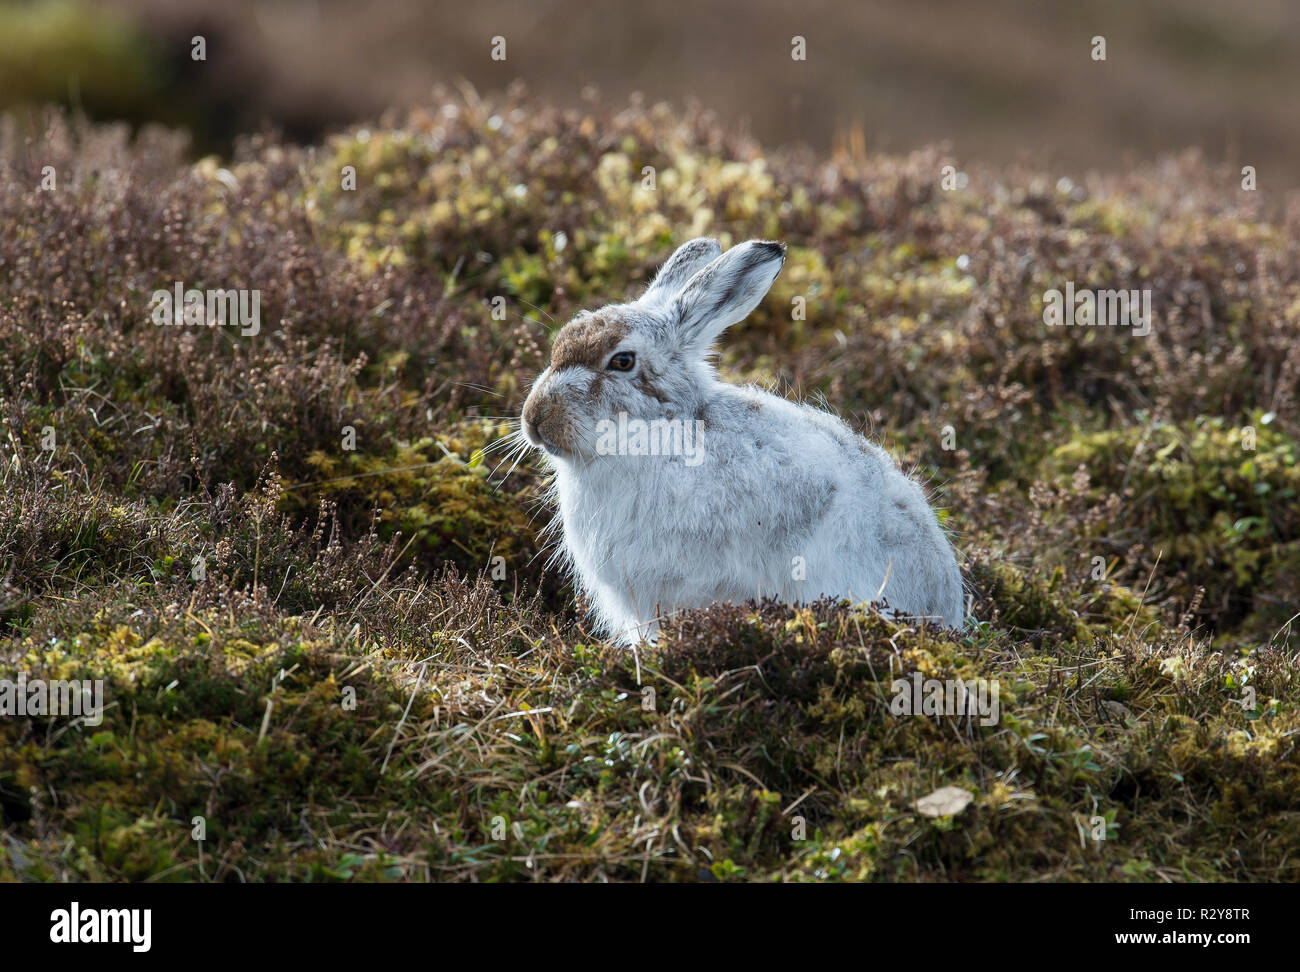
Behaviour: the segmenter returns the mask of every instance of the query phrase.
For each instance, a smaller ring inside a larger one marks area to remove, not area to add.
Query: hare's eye
[[[625,372],[632,370],[635,363],[635,353],[628,351],[615,353],[608,362],[607,369],[609,370]]]

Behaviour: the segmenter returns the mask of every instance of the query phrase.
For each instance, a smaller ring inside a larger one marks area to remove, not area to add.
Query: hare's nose
[[[544,433],[543,428],[555,410],[553,406],[544,400],[530,399],[525,406],[522,417],[523,424],[526,435],[533,440],[545,446],[553,445]]]
[[[541,435],[536,423],[525,417],[523,421],[524,430],[527,437],[535,443],[545,443],[545,438]]]
[[[545,421],[551,411],[550,406],[535,398],[530,398],[525,404],[522,415],[523,423],[526,431],[534,433],[539,425]]]

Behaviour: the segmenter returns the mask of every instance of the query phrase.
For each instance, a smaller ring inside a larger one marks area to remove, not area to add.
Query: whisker
[[[494,476],[499,468],[509,462],[517,453],[519,447],[515,444],[514,448],[509,449],[492,470],[488,477]]]
[[[453,381],[449,383],[461,387],[468,388],[497,397],[504,397],[505,393],[493,390],[485,386],[467,382],[459,382]]]
[[[521,298],[515,298],[520,302],[530,307],[547,318],[553,325],[557,323],[545,310]]]
[[[518,449],[508,453],[493,470],[492,476],[504,463],[513,461],[506,473],[493,488],[493,494],[497,493],[508,479],[510,475],[528,453],[532,446],[521,435]]]
[[[542,328],[546,331],[548,335],[552,332],[553,328],[545,322],[529,317],[518,312],[514,313],[519,319],[536,325]]]
[[[482,449],[483,454],[487,455],[506,447],[516,445],[515,433],[510,434],[494,441]]]

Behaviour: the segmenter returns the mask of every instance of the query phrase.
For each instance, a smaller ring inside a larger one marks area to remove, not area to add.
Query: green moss
[[[467,574],[491,568],[494,557],[503,557],[506,569],[514,573],[537,566],[529,563],[537,552],[536,526],[530,519],[517,493],[506,493],[497,488],[491,474],[495,468],[499,479],[507,470],[498,466],[502,458],[484,459],[482,452],[497,429],[495,423],[481,423],[456,430],[436,441],[428,437],[400,447],[395,453],[381,457],[352,452],[333,457],[316,451],[307,461],[320,478],[312,481],[311,491],[346,503],[379,510],[382,525],[414,539],[413,554],[429,564],[455,563]],[[532,475],[526,469],[520,478]]]
[[[1054,449],[1046,465],[1052,475],[1066,475],[1081,469],[1089,476],[1087,498],[1100,503],[1110,492],[1123,496],[1114,519],[1100,522],[1093,529],[1097,534],[1120,533],[1143,544],[1152,567],[1158,553],[1161,575],[1174,578],[1185,603],[1192,600],[1196,588],[1204,588],[1203,603],[1215,606],[1224,635],[1236,628],[1233,639],[1269,638],[1293,613],[1297,556],[1295,537],[1300,527],[1300,473],[1296,442],[1277,430],[1267,414],[1237,427],[1215,417],[1183,425],[1155,424],[1083,435]]]
[[[30,877],[57,866],[94,879],[236,879],[233,863],[245,879],[375,880],[468,874],[497,880],[600,873],[613,877],[824,880],[1008,880],[1049,872],[1058,879],[1142,880],[1155,871],[1196,880],[1272,873],[1297,835],[1290,802],[1300,770],[1289,736],[1300,723],[1293,670],[1274,658],[1256,657],[1249,670],[1185,643],[1157,651],[1132,640],[1099,652],[1053,637],[1040,652],[1007,653],[976,631],[960,638],[824,603],[799,612],[773,605],[690,614],[671,625],[660,648],[639,655],[542,642],[479,670],[444,659],[418,673],[403,654],[364,649],[354,638],[306,638],[302,622],[262,622],[236,630],[218,613],[154,623],[144,632],[108,619],[69,642],[28,648],[28,670],[107,677],[111,704],[98,728],[24,737],[23,721],[0,722],[0,806],[22,852],[7,851],[6,868]],[[893,714],[894,679],[996,678],[1003,712],[998,723]],[[953,816],[925,817],[915,803],[941,786],[967,788],[975,800]],[[484,622],[504,630],[520,623],[488,600],[463,631],[481,642]],[[1228,671],[1250,679],[1262,699],[1258,712],[1243,712]],[[207,831],[202,851],[191,835],[198,815]],[[52,785],[61,795],[56,809],[39,797]],[[385,838],[368,837],[382,807]],[[1123,697],[1123,717],[1097,700]],[[355,708],[344,707],[344,686],[355,690]]]

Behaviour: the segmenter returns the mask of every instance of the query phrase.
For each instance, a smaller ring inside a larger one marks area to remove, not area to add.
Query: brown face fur
[[[627,348],[627,340],[633,332],[632,321],[622,307],[608,306],[594,313],[584,314],[569,322],[558,332],[552,347],[548,373],[543,375],[528,396],[523,409],[524,430],[535,440],[542,439],[557,450],[568,453],[578,452],[578,444],[572,435],[576,409],[585,409],[612,392],[618,401],[620,386],[625,396],[631,389],[662,404],[670,402],[669,394],[660,385],[661,376],[655,368],[652,355],[639,352],[634,374],[625,374],[608,371],[609,360],[614,353]],[[550,376],[564,374],[574,367],[587,373],[579,385],[568,384],[567,391],[555,391]]]
[[[587,368],[595,374],[589,392],[594,392],[598,384],[605,380],[605,368],[609,358],[630,332],[621,314],[615,308],[606,308],[597,313],[583,316],[568,323],[560,330],[552,346],[550,368],[552,373],[576,366]],[[565,452],[572,451],[575,445],[571,436],[571,424],[567,406],[572,403],[548,394],[547,382],[543,380],[535,387],[526,400],[523,412],[524,426],[537,436],[543,437],[553,446]]]
[[[551,367],[556,370],[574,366],[584,366],[598,373],[604,369],[610,356],[629,333],[629,328],[619,312],[610,307],[572,321],[559,330],[551,351]]]

